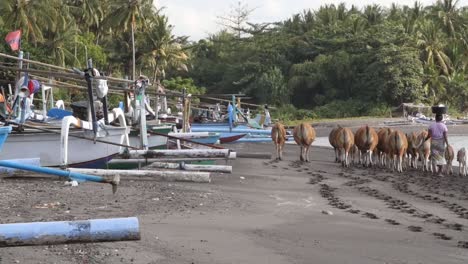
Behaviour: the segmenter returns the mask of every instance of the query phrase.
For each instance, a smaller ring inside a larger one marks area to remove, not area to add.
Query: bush
[[[297,120],[308,119],[317,118],[317,116],[312,110],[302,109],[296,109],[293,105],[289,104],[285,105],[277,108],[273,110],[271,114],[275,119],[279,119],[281,121],[286,121]]]
[[[345,101],[339,100],[333,101],[325,105],[314,108],[314,111],[318,117],[323,118],[337,118],[356,117],[364,115],[366,110],[366,104],[359,101],[350,99]]]

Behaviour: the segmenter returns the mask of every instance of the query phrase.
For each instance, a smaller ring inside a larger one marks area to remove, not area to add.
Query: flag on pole
[[[5,40],[10,46],[13,51],[19,50],[20,48],[21,30],[17,30],[7,34],[7,37],[6,35]]]

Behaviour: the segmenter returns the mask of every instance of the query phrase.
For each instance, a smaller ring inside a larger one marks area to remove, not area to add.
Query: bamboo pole
[[[154,162],[149,165],[145,167],[148,168],[153,168],[172,169],[176,169],[190,171],[194,171],[215,172],[228,173],[232,173],[232,166],[222,165],[204,165],[190,164],[174,163],[158,162]]]
[[[138,164],[147,165],[156,162],[173,162],[171,163],[178,162],[198,162],[210,160],[226,160],[226,158],[157,158],[149,159],[151,158],[145,159],[146,158],[126,159],[118,159],[114,158],[107,163],[110,164]],[[236,157],[230,157],[227,159],[233,159]]]
[[[135,217],[128,218],[98,219],[75,221],[45,222],[0,224],[0,247],[26,246],[35,245],[43,245],[77,243],[90,243],[135,240],[140,240],[140,232],[138,219]]]
[[[196,172],[192,171],[188,172],[184,171],[167,171],[145,170],[117,170],[95,169],[86,169],[70,168],[69,170],[73,172],[84,173],[91,173],[95,175],[106,176],[115,175],[113,176],[118,176],[121,178],[128,176],[150,177],[157,181],[182,182],[188,182],[207,183],[211,182],[210,173],[206,172]]]
[[[149,158],[165,158],[169,157],[180,158],[196,158],[200,159],[219,158],[228,158],[230,154],[230,150],[228,149],[182,149],[180,150],[133,150],[125,151],[122,155],[123,157],[132,158],[142,158],[140,157]]]
[[[209,147],[215,149],[225,149],[224,147],[208,144],[197,142],[189,139],[183,138],[178,137],[166,134],[164,134],[152,131],[148,131],[148,133],[155,135],[167,137],[167,138],[172,139],[183,141],[203,146]]]

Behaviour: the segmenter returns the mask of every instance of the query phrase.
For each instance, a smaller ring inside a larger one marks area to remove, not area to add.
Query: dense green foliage
[[[436,1],[432,6],[423,7],[415,1],[414,7],[393,5],[387,9],[376,5],[366,6],[360,10],[352,6],[338,5],[326,5],[317,10],[306,10],[285,21],[269,25],[249,25],[242,28],[244,35],[240,36],[237,31],[222,31],[196,43],[191,60],[194,67],[188,74],[199,84],[207,87],[208,92],[226,93],[245,92],[254,97],[258,103],[270,103],[278,105],[292,104],[297,108],[314,109],[312,116],[331,117],[341,117],[365,115],[387,115],[390,111],[389,106],[397,106],[403,102],[446,103],[459,110],[467,110],[468,81],[466,77],[468,58],[468,7],[458,7],[456,1]],[[294,111],[287,105],[283,110],[298,118],[302,116],[301,111]]]
[[[92,58],[95,67],[109,75],[121,77],[127,76],[132,77],[132,31],[134,31],[136,56],[136,75],[144,74],[150,77],[152,82],[159,82],[166,77],[166,71],[173,75],[187,71],[188,54],[183,48],[187,38],[178,38],[171,33],[172,27],[168,22],[167,17],[161,13],[161,9],[157,9],[152,0],[27,0],[1,0],[0,5],[0,23],[2,36],[13,30],[22,29],[22,49],[30,53],[32,59],[61,66],[72,67],[85,67],[87,58]],[[2,41],[0,51],[12,54],[7,45]]]
[[[360,9],[353,6],[339,5],[325,5],[317,10],[305,10],[285,21],[263,24],[249,23],[248,18],[252,10],[243,5],[223,23],[236,22],[231,25],[225,23],[225,29],[195,43],[188,42],[186,37],[175,37],[162,7],[156,7],[152,0],[4,0],[0,2],[0,32],[3,37],[9,32],[21,28],[23,32],[22,45],[24,50],[29,51],[32,59],[68,67],[84,67],[86,57],[93,58],[95,66],[109,75],[132,78],[132,31],[135,37],[136,63],[136,75],[144,74],[150,77],[152,83],[161,83],[171,89],[181,90],[184,86],[191,93],[245,93],[254,98],[253,102],[278,105],[286,118],[343,117],[365,115],[388,115],[392,106],[397,106],[403,102],[445,103],[460,111],[468,110],[468,81],[466,77],[468,60],[468,7],[459,6],[455,0],[435,1],[433,5],[424,7],[417,2],[412,6],[391,5],[390,9],[371,4]],[[16,74],[5,71],[0,74],[2,80],[12,80]],[[6,44],[1,43],[0,52],[13,54]],[[296,109],[314,109],[309,111]]]

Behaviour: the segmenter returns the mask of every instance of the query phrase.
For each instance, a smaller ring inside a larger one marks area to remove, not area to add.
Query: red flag
[[[19,50],[20,48],[21,30],[18,30],[8,33],[5,39],[5,40],[10,46],[13,51]]]

